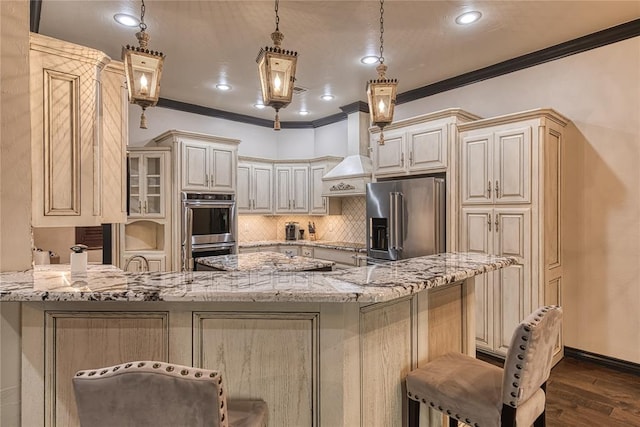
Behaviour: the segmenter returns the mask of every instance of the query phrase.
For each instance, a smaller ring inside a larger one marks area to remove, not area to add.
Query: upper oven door
[[[217,202],[208,201],[204,202],[196,202],[188,201],[184,203],[185,238],[191,237],[190,245],[231,242],[235,242],[235,203],[223,201]]]

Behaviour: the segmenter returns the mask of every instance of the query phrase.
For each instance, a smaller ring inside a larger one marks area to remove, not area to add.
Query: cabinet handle
[[[401,164],[404,168],[404,152],[402,152],[401,155]]]
[[[488,198],[491,199],[492,187],[490,179],[488,182],[487,193],[488,191]]]
[[[138,213],[141,214],[143,213],[142,202],[142,200],[139,200],[139,209]]]
[[[255,200],[251,200],[250,205],[251,208],[254,209],[255,209]]]
[[[496,198],[500,198],[499,187],[499,182],[497,179],[495,182],[495,196]]]
[[[495,231],[498,232],[499,232],[499,217],[500,216],[496,215],[495,222]]]
[[[490,232],[492,231],[492,223],[491,214],[489,214],[488,217],[488,221],[487,221],[489,233]]]
[[[147,211],[147,202],[145,199],[143,206],[143,213],[145,213],[146,215]]]
[[[323,203],[322,202],[323,206],[323,209],[326,209],[326,197],[323,197],[322,201]]]
[[[292,202],[293,201],[289,200],[289,210],[293,209],[292,208]]]
[[[409,156],[409,165],[412,166],[413,166],[414,163],[413,158],[413,151],[410,151]]]

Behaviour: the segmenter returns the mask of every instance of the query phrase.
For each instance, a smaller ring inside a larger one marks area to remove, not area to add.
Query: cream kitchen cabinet
[[[236,166],[237,150],[235,146],[231,147],[227,145],[219,145],[202,142],[186,142],[182,144],[181,156],[182,160],[182,190],[187,191],[216,192],[235,192],[236,186]]]
[[[166,214],[166,205],[165,198],[169,193],[169,182],[168,178],[170,169],[169,158],[170,153],[169,148],[154,150],[131,148],[128,155],[129,171],[129,218],[164,218]]]
[[[328,158],[310,162],[310,214],[325,215],[327,214],[336,215],[341,213],[341,199],[333,197],[331,198],[322,196],[323,188],[323,184],[322,177],[338,164],[341,158]]]
[[[125,201],[125,148],[127,140],[127,105],[122,64],[112,60],[102,52],[36,34],[30,34],[30,89],[32,161],[32,224],[36,227],[85,226],[99,225],[104,222],[126,222]]]
[[[478,119],[477,116],[458,109],[449,109],[432,113],[393,123],[385,128],[383,145],[379,144],[379,130],[372,129],[370,143],[373,154],[374,175],[378,177],[419,174],[446,171],[451,162],[457,136],[456,124]]]
[[[506,204],[531,202],[532,140],[533,126],[529,125],[520,127],[500,129],[480,129],[466,133],[461,142],[461,184],[462,204],[480,204],[493,203]]]
[[[308,164],[282,165],[275,164],[275,213],[309,213],[309,165]]]
[[[476,278],[476,323],[477,347],[484,350],[496,351],[505,356],[515,326],[530,312],[531,276],[531,208],[462,208],[462,229],[466,232],[462,236],[461,249],[466,252],[488,253],[516,257],[518,264],[496,272],[491,272]]]
[[[237,177],[237,195],[236,200],[238,212],[242,214],[250,213],[269,214],[273,214],[273,164],[270,162],[255,161],[240,159],[238,164]]]
[[[561,208],[565,195],[562,168],[564,152],[566,148],[565,129],[569,120],[551,109],[539,109],[457,125],[460,133],[459,156],[461,176],[458,195],[460,207],[459,250],[516,256],[518,264],[495,273],[489,273],[476,278],[477,348],[502,356],[506,354],[513,330],[524,317],[541,305],[562,303],[561,294],[563,275],[562,215]],[[555,363],[562,357],[562,343],[560,339],[554,354]]]

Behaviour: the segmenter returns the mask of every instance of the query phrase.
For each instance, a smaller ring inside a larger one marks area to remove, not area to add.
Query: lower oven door
[[[223,255],[228,255],[236,253],[235,242],[228,242],[228,243],[201,245],[195,245],[191,246],[190,254],[187,250],[187,247],[183,247],[183,254],[185,262],[183,264],[185,270],[192,271],[212,270],[198,263],[196,259],[200,258]]]

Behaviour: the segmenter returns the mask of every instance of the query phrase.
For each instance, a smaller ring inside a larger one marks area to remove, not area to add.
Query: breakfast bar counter
[[[0,303],[18,306],[21,314],[19,325],[20,339],[15,348],[21,352],[21,363],[10,367],[11,359],[3,357],[2,368],[21,370],[22,426],[78,426],[71,379],[75,371],[139,360],[156,360],[222,371],[230,398],[259,398],[267,401],[271,426],[380,426],[401,425],[405,419],[403,384],[405,375],[412,369],[447,351],[475,354],[474,276],[515,264],[514,258],[462,253],[447,253],[383,264],[327,272],[227,271],[148,273],[129,273],[110,266],[90,266],[87,275],[69,275],[68,266],[42,266],[24,272],[0,273]],[[423,425],[438,424],[437,415],[423,409]]]
[[[213,270],[224,271],[249,271],[278,272],[326,271],[331,271],[335,262],[301,256],[289,256],[279,252],[266,251],[266,252],[249,253],[233,255],[225,255],[196,258],[197,268],[199,270],[203,267]]]

